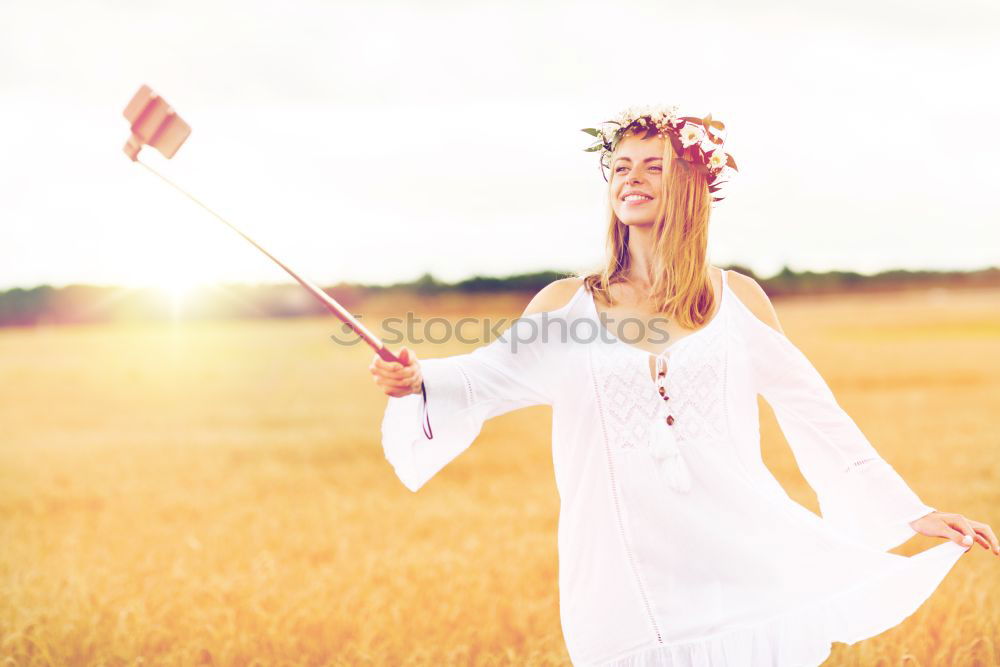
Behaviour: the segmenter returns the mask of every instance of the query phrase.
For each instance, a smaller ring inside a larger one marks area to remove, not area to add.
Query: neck
[[[630,257],[630,266],[627,277],[632,284],[647,290],[651,288],[652,284],[651,261],[653,249],[653,223],[639,225],[630,225],[628,229],[628,250]]]

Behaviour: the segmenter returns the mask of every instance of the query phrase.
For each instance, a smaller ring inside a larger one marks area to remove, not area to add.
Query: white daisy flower
[[[727,159],[727,155],[720,148],[716,148],[710,157],[708,165],[713,169],[717,169],[726,165]]]
[[[701,126],[691,123],[687,123],[680,131],[680,139],[683,147],[687,147],[700,142],[704,137],[704,132]]]
[[[669,120],[676,117],[676,105],[670,106],[663,105],[658,109],[658,113],[661,121]]]
[[[616,120],[618,120],[623,126],[628,125],[631,121],[635,119],[635,108],[631,106],[628,107],[620,113]]]

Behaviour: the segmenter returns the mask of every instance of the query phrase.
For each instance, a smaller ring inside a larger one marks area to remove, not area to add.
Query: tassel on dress
[[[668,486],[680,492],[688,492],[691,487],[691,479],[690,472],[678,445],[674,430],[667,424],[663,418],[655,418],[650,428],[649,447],[650,451],[657,464],[659,470],[664,476]]]
[[[665,478],[667,485],[674,490],[681,492],[688,492],[691,487],[691,476],[687,465],[681,453],[675,431],[672,426],[674,419],[668,415],[665,419],[661,416],[654,419],[649,432],[649,450],[656,462],[659,471]],[[666,388],[667,360],[661,355],[656,357],[656,383],[660,397],[665,401],[669,400]]]

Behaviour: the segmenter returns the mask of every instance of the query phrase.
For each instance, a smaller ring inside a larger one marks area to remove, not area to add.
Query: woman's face
[[[664,138],[658,135],[647,139],[631,134],[621,139],[612,158],[611,169],[610,192],[613,209],[619,220],[628,225],[653,224],[659,204],[664,166],[663,162]]]

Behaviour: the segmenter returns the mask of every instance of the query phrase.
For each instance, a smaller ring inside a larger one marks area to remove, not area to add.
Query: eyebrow
[[[649,162],[655,160],[662,160],[662,157],[649,157],[642,161],[645,162]],[[616,164],[618,161],[625,160],[631,161],[631,158],[625,157],[620,157],[615,160]]]

